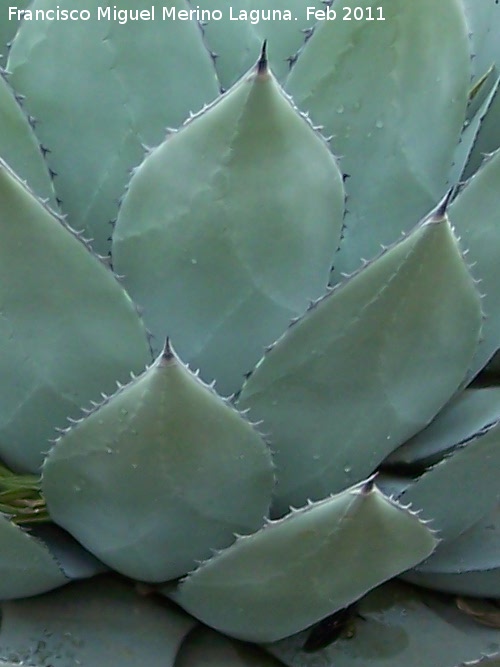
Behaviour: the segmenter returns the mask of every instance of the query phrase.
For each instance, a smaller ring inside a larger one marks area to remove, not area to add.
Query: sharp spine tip
[[[262,74],[267,73],[268,69],[267,46],[267,38],[263,42],[261,52],[259,59],[257,63],[257,73]]]
[[[369,493],[374,489],[375,485],[376,473],[369,478],[365,481],[361,488],[361,492],[364,494],[368,494]]]
[[[449,189],[445,195],[432,212],[431,219],[436,221],[441,220],[445,217],[450,203],[456,191],[456,186],[454,186],[449,188]]]
[[[167,335],[165,342],[162,354],[162,359],[168,362],[169,361],[173,360],[175,355],[171,344],[170,338]]]

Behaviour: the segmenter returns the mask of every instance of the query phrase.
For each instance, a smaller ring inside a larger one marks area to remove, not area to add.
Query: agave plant
[[[89,0],[76,21],[62,18],[74,6],[67,0],[36,0],[2,9],[1,38],[10,42],[0,83],[0,543],[0,657],[5,665],[161,665],[175,667],[262,665],[423,665],[499,665],[500,533],[500,396],[498,352],[500,345],[500,113],[498,107],[500,6],[491,0],[347,0],[327,5],[300,0],[274,1],[272,21],[258,2],[209,0],[191,6],[184,0],[138,8],[126,0],[112,6]]]

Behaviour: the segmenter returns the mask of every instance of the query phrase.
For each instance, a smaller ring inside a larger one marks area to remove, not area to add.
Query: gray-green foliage
[[[247,20],[231,21],[226,3],[201,1],[197,9],[223,12],[220,22],[161,18],[194,8],[185,0],[153,5],[157,19],[120,22],[98,16],[99,3],[88,1],[89,21],[8,20],[0,8],[0,41],[7,72],[0,80],[0,595],[0,660],[7,664],[156,664],[170,667],[312,665],[360,666],[494,664],[500,652],[497,628],[482,626],[424,588],[459,595],[500,598],[499,505],[500,404],[497,360],[489,363],[500,347],[500,120],[498,98],[500,7],[494,0],[356,0],[332,3],[338,19],[318,22],[305,0],[277,1],[265,8],[252,0],[235,0],[231,13],[248,12]],[[310,626],[360,600],[359,609],[330,648],[309,659],[302,649]],[[75,9],[71,0],[33,0],[30,10]],[[469,616],[499,626],[495,609],[477,613],[460,598],[458,604]],[[293,19],[255,22],[249,17],[266,11],[290,12]],[[123,0],[115,8],[134,13],[138,4]],[[78,582],[111,569],[118,575]],[[238,640],[263,644],[276,657]]]

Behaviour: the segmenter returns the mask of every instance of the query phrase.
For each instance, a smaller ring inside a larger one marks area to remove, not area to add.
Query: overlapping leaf
[[[29,6],[31,0],[19,0],[15,6],[2,3],[0,6],[0,66],[5,67],[8,54],[8,46],[13,39],[17,31],[20,22],[17,11],[13,12],[11,11],[11,7],[15,10],[22,10]]]
[[[147,597],[140,597],[130,584],[111,578],[100,578],[84,584],[72,584],[48,595],[26,600],[4,602],[1,607],[2,621],[0,632],[0,658],[7,658],[21,664],[36,667],[66,667],[79,664],[106,667],[135,667],[143,663],[151,667],[174,667],[176,654],[184,637],[195,626],[195,621],[172,606]]]
[[[264,346],[273,343],[293,317],[303,312],[310,298],[320,297],[326,287],[332,259],[341,231],[343,211],[343,185],[337,165],[325,142],[291,105],[268,70],[264,53],[257,67],[211,107],[168,139],[146,159],[133,177],[123,203],[113,237],[113,261],[134,300],[144,308],[145,321],[159,342],[169,335],[182,359],[200,369],[204,380],[216,379],[219,392],[226,395],[240,388],[244,373],[251,370],[262,354]]]
[[[469,182],[450,207],[450,219],[462,241],[463,246],[468,252],[467,258],[470,263],[473,275],[480,281],[480,290],[484,295],[483,306],[486,317],[482,334],[482,340],[472,366],[471,375],[475,375],[486,363],[500,347],[500,302],[496,296],[500,278],[500,263],[498,259],[500,255],[500,227],[498,220],[500,181],[500,151],[497,152],[487,160],[481,169]]]
[[[263,359],[243,387],[239,400],[241,408],[250,408],[253,418],[263,419],[268,431],[278,470],[277,509],[283,514],[290,504],[302,504],[308,498],[317,499],[342,488],[371,473],[391,451],[425,426],[449,399],[465,376],[477,344],[481,319],[479,298],[446,219],[431,219],[319,302],[300,320],[289,329]]]
[[[128,179],[128,171],[139,162],[143,154],[142,144],[154,145],[162,141],[166,127],[180,125],[191,111],[195,112],[218,95],[218,87],[212,61],[203,43],[199,26],[193,21],[162,20],[163,6],[177,10],[189,10],[186,0],[175,0],[165,3],[153,2],[146,8],[128,0],[121,2],[118,6],[89,0],[83,8],[91,18],[68,21],[35,20],[23,22],[10,53],[8,68],[12,73],[11,81],[17,92],[26,96],[27,109],[39,122],[38,130],[40,139],[51,151],[49,158],[51,168],[58,174],[57,191],[73,227],[86,230],[87,235],[93,237],[96,249],[103,253],[108,250],[109,221],[116,217],[117,204]],[[79,11],[71,0],[34,0],[31,10]],[[113,11],[151,11],[151,7],[156,11],[155,20],[139,20],[120,23]]]
[[[261,526],[268,511],[274,479],[270,455],[264,442],[251,425],[185,368],[168,348],[147,371],[61,437],[44,463],[42,486],[51,516],[104,562],[120,572],[139,580],[160,582],[180,576],[192,568],[197,560],[208,557],[213,549],[228,546],[234,539],[234,532],[251,532]]]
[[[33,130],[27,118],[4,77],[0,75],[0,157],[23,179],[28,182],[33,191],[41,198],[46,198],[52,207],[56,208],[55,194],[47,166],[44,160],[40,146]]]
[[[369,259],[377,254],[380,245],[394,242],[402,230],[408,231],[442,197],[464,120],[470,82],[469,42],[462,7],[456,0],[422,0],[418,2],[403,0],[350,0],[341,3],[348,8],[359,7],[365,12],[363,20],[321,21],[291,71],[286,86],[299,108],[310,113],[314,122],[324,126],[326,134],[333,135],[333,149],[342,157],[342,169],[350,175],[346,187],[349,202],[342,244],[336,257],[334,278],[337,283],[343,273],[357,269],[363,257]],[[377,16],[380,7],[385,20],[366,20],[367,11]]]
[[[39,467],[58,426],[65,426],[67,417],[77,417],[83,405],[100,398],[100,392],[114,390],[116,380],[126,381],[131,371],[140,371],[150,359],[146,336],[133,304],[113,275],[43,204],[32,195],[5,164],[0,163],[0,374],[3,379],[0,389],[0,457],[11,467],[32,471]]]
[[[190,632],[180,648],[174,667],[283,667],[283,663],[257,647],[231,640],[205,627],[199,627]]]
[[[496,506],[494,510],[456,539],[442,544],[430,558],[406,575],[407,579],[424,586],[463,595],[481,596],[489,598],[500,598],[500,510]],[[500,610],[498,616],[500,620]]]
[[[498,32],[500,28],[500,7],[496,0],[461,0],[464,8],[471,36],[474,74],[480,76],[494,63],[500,64],[500,45],[498,39]]]
[[[269,523],[254,535],[242,537],[231,547],[217,554],[180,582],[177,588],[169,593],[182,607],[207,624],[227,634],[255,642],[274,641],[295,633],[353,602],[370,589],[420,561],[432,552],[436,544],[434,536],[418,518],[387,499],[370,482],[349,489],[337,495],[293,512],[283,519]]]
[[[440,597],[395,581],[368,594],[361,602],[358,608],[359,616],[354,616],[354,636],[341,639],[319,653],[308,655],[300,650],[307,637],[306,633],[269,647],[273,653],[291,667],[327,667],[365,667],[372,664],[382,667],[421,667],[425,665],[435,667],[471,667],[484,664],[480,660],[476,663],[478,656],[499,651],[498,630],[474,623],[467,617]],[[489,667],[489,660],[484,660],[485,667]]]
[[[195,5],[201,9],[198,15],[205,24],[204,35],[207,43],[216,55],[215,65],[222,85],[227,90],[246,71],[251,67],[255,60],[255,55],[266,38],[270,46],[270,60],[273,71],[280,80],[286,76],[297,52],[303,45],[307,31],[313,27],[315,22],[314,10],[322,8],[322,3],[315,0],[276,0],[267,4],[253,0],[235,0],[229,5],[223,0],[201,0]],[[221,13],[221,19],[204,21],[204,11],[210,11],[212,18],[217,11]]]
[[[0,514],[0,599],[4,600],[12,598],[29,597],[52,589],[68,583],[69,579],[64,573],[44,543],[32,537],[24,530],[10,522],[8,518]]]
[[[476,437],[500,418],[500,388],[495,386],[480,388],[471,388],[467,389],[455,398],[444,408],[430,425],[395,451],[387,458],[385,463],[391,465],[417,465],[421,467],[432,465],[456,447]]]
[[[500,421],[490,424],[464,445],[454,450],[452,454],[426,472],[399,497],[402,502],[410,502],[415,509],[422,509],[426,518],[432,518],[433,526],[445,541],[453,540],[493,510],[500,501],[500,487],[498,483],[498,471],[500,464]],[[448,498],[452,502],[453,512],[448,502],[443,502],[443,498]]]

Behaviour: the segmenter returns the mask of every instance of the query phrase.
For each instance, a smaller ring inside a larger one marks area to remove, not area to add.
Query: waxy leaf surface
[[[128,173],[143,157],[143,144],[154,145],[163,140],[166,127],[180,125],[191,111],[195,112],[218,95],[218,86],[212,61],[203,44],[201,30],[195,21],[163,20],[163,5],[168,10],[186,10],[190,7],[185,0],[173,0],[165,3],[151,2],[147,8],[130,0],[121,1],[118,6],[103,4],[97,0],[88,0],[81,9],[89,12],[89,20],[32,20],[23,22],[9,56],[8,69],[13,73],[10,80],[16,91],[26,96],[26,108],[39,122],[37,132],[42,142],[50,149],[49,164],[57,174],[57,193],[73,227],[85,230],[87,235],[93,237],[97,251],[104,253],[109,249],[110,221],[116,217],[117,203],[129,178]],[[72,0],[34,0],[30,10],[79,10]],[[150,11],[155,10],[155,20],[118,21],[113,11],[126,12]]]
[[[46,198],[52,207],[56,207],[55,195],[48,169],[43,157],[41,149],[32,127],[10,88],[6,79],[0,75],[0,156],[30,187],[39,197]],[[5,8],[0,7],[0,17]]]
[[[209,388],[202,383],[167,349],[148,370],[63,435],[51,451],[44,465],[42,487],[51,516],[104,562],[120,572],[139,580],[161,582],[180,576],[192,568],[197,560],[208,557],[213,549],[227,546],[233,542],[235,532],[252,532],[262,525],[267,514],[274,480],[270,454],[267,447],[253,427]]]
[[[500,501],[500,486],[498,482],[498,471],[500,467],[500,422],[498,421],[485,428],[472,439],[462,446],[455,449],[451,454],[426,472],[397,499],[404,503],[410,502],[415,510],[422,510],[423,518],[432,519],[432,526],[439,532],[439,536],[446,541],[453,540],[493,510]],[[454,511],[450,511],[450,504],[442,499],[449,499]]]
[[[470,374],[474,375],[484,367],[487,362],[500,347],[500,301],[496,296],[500,282],[500,228],[499,219],[500,197],[500,151],[497,152],[487,160],[481,169],[469,182],[450,207],[450,219],[462,241],[463,248],[468,251],[467,261],[471,263],[471,271],[475,278],[481,281],[479,289],[484,294],[483,307],[486,317],[483,328],[481,340]]]
[[[136,667],[141,663],[153,667],[174,667],[176,655],[183,638],[196,625],[194,621],[172,605],[162,604],[150,597],[140,597],[130,584],[116,579],[100,577],[84,584],[72,584],[59,591],[27,600],[6,601],[1,605],[2,621],[0,629],[0,656],[31,667],[67,667],[74,665],[109,667]]]
[[[428,427],[409,440],[386,459],[385,463],[399,465],[413,465],[426,466],[434,463],[446,453],[462,443],[475,437],[484,429],[500,419],[500,388],[495,386],[479,388],[469,388],[450,401],[436,417]]]
[[[500,598],[500,508],[496,506],[494,510],[456,539],[439,545],[434,554],[405,575],[405,579],[427,587],[458,594],[489,598]],[[497,607],[497,615],[500,623],[500,611]]]
[[[43,542],[33,537],[27,532],[18,526],[10,522],[8,518],[0,514],[0,600],[15,598],[27,597],[48,591],[68,583],[69,579],[64,573],[56,560]]]
[[[192,631],[184,641],[180,649],[176,660],[175,667],[283,667],[283,663],[256,646],[232,640],[203,626],[199,627]]]
[[[268,40],[270,62],[274,73],[281,81],[288,73],[292,62],[305,40],[305,32],[315,24],[313,9],[323,9],[321,1],[315,0],[275,0],[271,3],[263,3],[256,0],[233,0],[230,5],[224,0],[199,0],[196,5],[200,10],[200,18],[204,19],[202,11],[221,12],[221,20],[208,20],[204,28],[204,36],[207,44],[216,55],[215,66],[222,85],[227,90],[246,71],[252,66],[264,40]],[[286,12],[290,12],[291,20],[288,21]],[[307,12],[306,3],[311,11]]]
[[[135,173],[121,208],[113,239],[113,259],[116,270],[125,276],[125,285],[136,302],[144,308],[145,322],[160,343],[168,334],[183,360],[200,370],[205,381],[216,379],[219,393],[226,395],[240,388],[244,374],[252,369],[266,347],[278,337],[292,317],[302,313],[310,299],[320,296],[326,288],[333,254],[341,232],[343,209],[343,184],[336,162],[324,141],[289,103],[263,61],[212,106],[155,149]]]
[[[368,482],[349,489],[337,495],[293,512],[283,519],[270,523],[253,535],[242,537],[231,547],[217,554],[186,577],[170,595],[182,607],[207,624],[229,635],[255,642],[271,642],[293,634],[353,602],[370,589],[420,561],[432,552],[437,543],[434,536],[418,518],[390,501]]]
[[[378,253],[381,244],[393,243],[402,231],[409,231],[446,191],[447,176],[464,121],[470,81],[470,60],[468,36],[462,7],[457,0],[421,0],[417,3],[401,0],[346,0],[341,5],[350,8],[359,7],[365,12],[363,20],[337,20],[320,22],[292,69],[285,87],[301,110],[309,112],[313,121],[324,126],[326,135],[333,135],[332,145],[335,153],[342,156],[341,167],[350,177],[346,183],[348,202],[343,239],[335,260],[334,282],[340,281],[342,272],[350,272],[358,268],[362,258],[370,259]],[[373,18],[378,16],[379,7],[385,20],[366,20],[367,12],[371,10]]]
[[[309,655],[299,651],[307,636],[306,632],[267,648],[291,667],[366,667],[370,665],[385,667],[475,667],[479,656],[499,651],[498,630],[474,623],[471,618],[459,611],[452,602],[436,595],[399,582],[391,582],[368,594],[358,605],[359,616],[354,618],[354,637],[341,638],[323,651]],[[484,667],[490,667],[489,661],[484,661]],[[483,662],[478,663],[478,667],[483,667]]]
[[[5,379],[0,388],[0,457],[8,466],[29,471],[38,469],[55,433],[55,428],[65,426],[67,417],[78,417],[81,407],[100,397],[100,392],[114,390],[116,380],[125,381],[131,372],[141,370],[151,357],[146,336],[133,304],[108,268],[38,200],[34,197],[5,164],[0,163],[0,376]]]
[[[477,344],[481,320],[480,299],[446,219],[431,217],[406,238],[324,297],[284,334],[264,357],[242,388],[238,406],[250,409],[251,418],[264,420],[276,462],[278,482],[276,508],[279,513],[286,512],[289,504],[303,504],[308,498],[319,499],[369,475],[389,453],[425,426],[451,397],[465,376]]]

